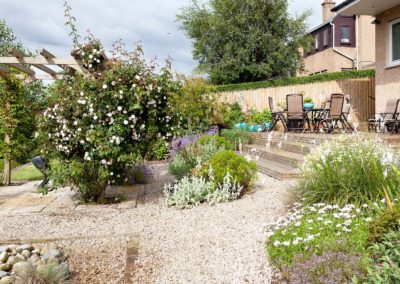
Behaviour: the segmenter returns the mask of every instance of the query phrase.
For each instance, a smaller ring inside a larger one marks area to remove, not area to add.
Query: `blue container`
[[[262,130],[262,125],[250,125],[249,127],[249,131],[252,132],[258,132]]]
[[[268,131],[272,129],[272,123],[264,123],[264,127],[266,131]]]
[[[309,110],[313,109],[314,108],[314,104],[312,103],[304,103],[303,105],[304,109]]]
[[[242,123],[238,123],[234,125],[234,128],[241,129],[247,129],[247,124],[244,122],[240,122]]]

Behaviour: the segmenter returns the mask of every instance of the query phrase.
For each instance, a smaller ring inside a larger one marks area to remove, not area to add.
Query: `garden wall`
[[[346,95],[350,95],[352,100],[352,112],[356,115],[355,119],[361,122],[365,122],[375,114],[375,77],[367,77],[365,78],[355,78],[340,80],[320,82],[315,82],[307,84],[303,84],[283,86],[262,88],[250,90],[236,91],[229,91],[221,92],[220,101],[230,103],[237,102],[241,104],[244,110],[252,108],[259,110],[269,108],[268,103],[268,97],[271,96],[274,101],[275,108],[278,108],[277,104],[286,102],[286,94],[302,93],[306,97],[311,97],[317,108],[321,105],[321,100],[329,99],[331,93],[342,93]]]

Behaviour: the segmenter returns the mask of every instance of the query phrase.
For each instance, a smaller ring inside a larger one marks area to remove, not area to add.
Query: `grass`
[[[14,181],[31,181],[44,179],[42,173],[38,170],[31,164],[29,164],[29,165],[17,170],[11,174],[11,180]]]

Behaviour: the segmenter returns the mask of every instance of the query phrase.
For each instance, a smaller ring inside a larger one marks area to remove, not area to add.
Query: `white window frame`
[[[325,31],[324,29],[323,36],[323,46],[325,47],[329,45],[329,31],[327,28]]]
[[[315,47],[314,45],[315,50],[318,50],[320,46],[320,34],[317,34],[315,37]]]
[[[393,59],[393,26],[396,24],[400,23],[400,18],[398,19],[393,21],[389,23],[389,29],[388,34],[389,32],[388,51],[388,67],[400,66],[400,59],[394,60]]]

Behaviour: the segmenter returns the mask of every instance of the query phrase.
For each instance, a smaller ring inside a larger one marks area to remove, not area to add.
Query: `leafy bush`
[[[392,149],[382,143],[378,140],[367,139],[360,135],[354,135],[350,136],[342,136],[326,143],[313,153],[307,156],[305,164],[303,166],[303,175],[297,188],[308,204],[323,202],[334,202],[340,205],[351,203],[361,204],[381,199],[383,196],[383,185],[387,188],[398,188],[399,184],[399,177],[397,167],[399,160],[398,154]]]
[[[209,94],[213,91],[213,86],[207,84],[205,80],[200,78],[183,78],[183,85],[179,92],[174,95],[173,106],[176,112],[180,116],[183,129],[188,130],[202,131],[207,129],[214,123],[214,108],[216,97],[217,96]]]
[[[158,139],[153,145],[151,152],[151,157],[152,159],[161,160],[165,159],[168,155],[169,151],[168,147],[169,143],[162,139]]]
[[[180,179],[190,174],[192,169],[192,165],[185,158],[185,156],[180,153],[177,153],[169,165],[169,172],[173,175],[178,179]]]
[[[370,243],[379,242],[385,235],[391,231],[400,231],[400,205],[393,206],[393,210],[389,210],[388,208],[385,208],[378,213],[375,217],[370,224],[369,229],[370,234],[369,239]]]
[[[236,124],[245,121],[245,115],[242,109],[242,108],[238,102],[236,102],[232,104],[225,104],[227,103],[220,104],[219,108],[218,109],[219,122],[223,125],[230,126],[228,127],[232,127]]]
[[[225,176],[229,173],[233,178],[239,184],[245,189],[249,189],[250,186],[255,177],[256,171],[256,164],[253,162],[247,161],[244,157],[239,155],[232,151],[223,150],[218,152],[214,155],[208,161],[204,163],[199,173],[202,176],[206,178],[210,175],[210,169],[212,169],[214,178],[213,181],[215,186],[222,183]]]
[[[242,145],[250,144],[251,140],[251,136],[249,132],[245,130],[241,129],[225,129],[223,130],[222,131],[221,136],[225,138],[226,140],[230,142],[231,145],[234,145],[234,150],[238,150],[241,141]]]
[[[166,196],[168,206],[174,206],[181,209],[196,206],[205,201],[213,203],[226,202],[234,200],[238,198],[242,191],[242,187],[237,183],[234,180],[230,174],[228,174],[223,178],[222,183],[216,186],[213,182],[213,175],[212,171],[209,171],[209,175],[207,179],[202,177],[190,177],[192,178],[185,177],[173,185],[167,185],[164,189],[164,193]]]
[[[118,184],[124,182],[126,178],[126,169],[134,166],[151,152],[154,143],[158,138],[169,142],[179,127],[179,122],[172,108],[171,97],[179,88],[179,84],[173,79],[169,64],[161,70],[160,74],[155,73],[156,66],[144,62],[142,49],[138,47],[134,52],[119,56],[115,55],[114,60],[108,62],[101,73],[93,72],[88,76],[84,77],[77,73],[70,79],[57,81],[53,87],[49,102],[50,107],[45,111],[41,130],[47,135],[47,151],[60,161],[60,166],[65,169],[58,171],[64,184],[69,185],[77,192],[77,196],[86,202],[91,201],[102,202],[107,184]]]
[[[340,206],[321,203],[301,208],[297,202],[295,206],[287,216],[279,218],[276,223],[267,228],[267,252],[270,260],[273,265],[278,268],[289,267],[294,263],[296,256],[301,255],[305,260],[315,254],[320,256],[324,251],[345,252],[351,255],[365,252],[369,232],[368,229],[369,214],[367,209],[362,210],[350,204],[340,208]]]
[[[189,144],[184,148],[177,153],[170,164],[170,172],[178,178],[178,179],[191,173],[193,169],[202,165],[207,161],[216,153],[221,150],[225,150],[225,141],[219,140],[221,147],[218,146],[217,139],[212,138],[212,139],[206,137],[214,137],[212,136],[204,136],[205,138],[200,142],[202,143]]]
[[[313,101],[311,100],[313,99],[309,97],[305,97],[304,99],[304,103],[312,103]]]
[[[234,148],[233,147],[232,144],[223,137],[214,135],[215,136],[212,136],[206,135],[202,137],[196,142],[200,145],[205,145],[211,143],[215,143],[215,144],[218,148],[222,148],[226,150],[230,150]]]
[[[272,117],[271,112],[269,109],[262,110],[264,111],[259,112],[255,110],[251,110],[248,114],[246,118],[246,122],[252,124],[260,124],[269,123],[272,121]]]
[[[400,283],[400,230],[389,232],[382,236],[381,242],[375,244],[369,248],[369,252],[370,252],[372,256],[368,261],[367,276],[367,283]]]
[[[287,268],[282,273],[287,283],[291,284],[314,283],[326,284],[339,283],[351,283],[354,276],[361,280],[364,276],[364,272],[363,257],[360,255],[351,255],[341,252],[328,252],[324,251],[321,255],[314,254],[311,256],[305,258],[301,255],[296,256],[293,266]]]
[[[316,82],[320,82],[342,80],[352,79],[356,78],[375,77],[375,70],[353,70],[355,71],[338,72],[319,74],[314,75],[310,76],[297,77],[293,77],[285,79],[279,79],[275,80],[263,81],[244,83],[236,84],[220,85],[215,87],[215,91],[218,92],[230,91],[249,90],[263,88],[283,86],[308,84]]]

